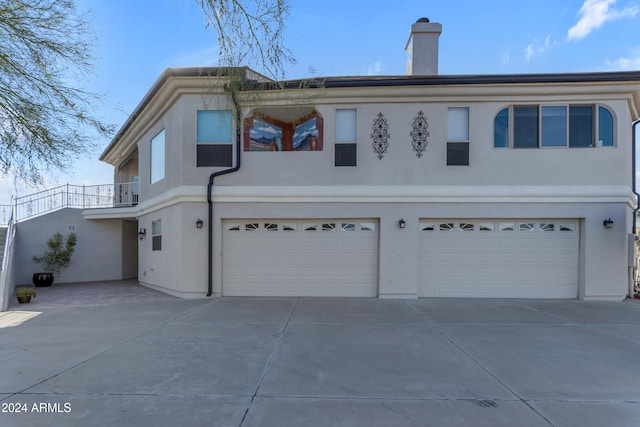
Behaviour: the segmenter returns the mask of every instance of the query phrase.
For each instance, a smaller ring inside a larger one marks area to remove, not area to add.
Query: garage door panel
[[[227,220],[223,222],[223,295],[252,296],[363,296],[369,297],[377,295],[377,275],[378,243],[377,220]]]
[[[420,221],[420,267],[419,272],[420,296],[437,297],[540,298],[576,298],[578,282],[578,220],[471,220],[428,219]]]

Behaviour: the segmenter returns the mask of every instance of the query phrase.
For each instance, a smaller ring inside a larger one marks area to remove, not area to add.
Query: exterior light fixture
[[[138,234],[139,240],[141,241],[145,238],[146,234],[146,229],[144,228],[140,228]]]
[[[196,224],[196,228],[200,229],[203,228],[203,221],[201,219],[197,219]]]
[[[610,218],[603,220],[603,226],[608,229],[613,228],[614,224],[614,221]]]
[[[405,221],[404,219],[400,219],[398,223],[399,227],[399,228],[404,229],[406,225]]]

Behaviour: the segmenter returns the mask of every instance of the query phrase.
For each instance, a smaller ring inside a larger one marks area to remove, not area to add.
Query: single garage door
[[[475,297],[498,298],[548,298],[569,299],[578,297],[579,233],[579,222],[575,220],[544,220],[522,219],[476,220],[430,219],[420,221],[420,249],[419,294],[423,297]]]
[[[223,296],[326,296],[377,297],[378,225],[377,220],[326,219],[318,220],[223,220]]]

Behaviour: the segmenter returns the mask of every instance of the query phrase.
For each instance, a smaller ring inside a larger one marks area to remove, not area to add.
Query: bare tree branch
[[[99,100],[98,96],[81,89],[78,83],[84,80],[93,67],[91,52],[92,48],[86,16],[77,13],[73,0],[0,0],[0,175],[13,174],[19,180],[28,183],[38,183],[49,170],[69,168],[71,162],[92,149],[96,136],[108,136],[114,129],[94,117],[91,103]]]
[[[254,66],[262,73],[276,80],[284,79],[287,66],[295,64],[295,60],[292,54],[284,45],[285,22],[289,15],[289,5],[287,0],[196,0],[204,11],[208,21],[208,26],[212,26],[218,34],[221,65],[235,67],[245,65]]]

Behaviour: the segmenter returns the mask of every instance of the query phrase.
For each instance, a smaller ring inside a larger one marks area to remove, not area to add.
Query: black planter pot
[[[27,296],[17,296],[17,299],[20,304],[27,303],[29,303],[30,302],[32,297],[29,295]]]
[[[33,276],[32,281],[35,287],[47,287],[52,285],[54,280],[54,278],[53,273],[35,273]]]

